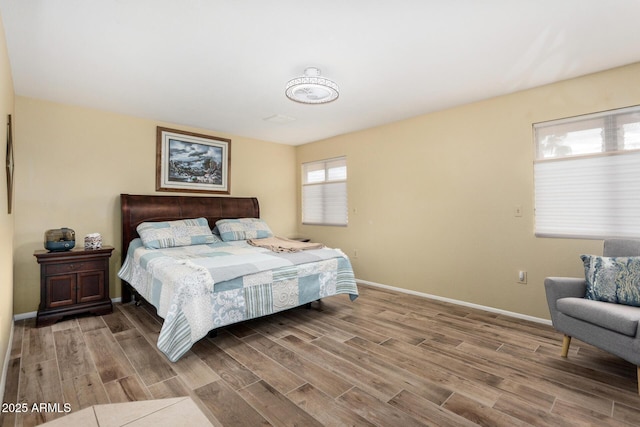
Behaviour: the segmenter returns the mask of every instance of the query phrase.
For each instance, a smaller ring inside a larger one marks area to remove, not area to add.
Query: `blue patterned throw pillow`
[[[158,222],[144,222],[138,225],[137,230],[143,243],[146,248],[153,249],[214,243],[220,241],[218,237],[213,235],[209,226],[206,218],[183,219],[182,220]]]
[[[586,284],[587,289],[585,298],[589,299],[635,306],[640,306],[640,257],[607,257],[591,255],[580,255],[584,264]]]
[[[216,226],[223,241],[227,242],[229,241],[246,240],[251,239],[272,237],[273,234],[267,224],[263,220],[256,218],[241,218],[237,219],[224,219],[216,222]]]

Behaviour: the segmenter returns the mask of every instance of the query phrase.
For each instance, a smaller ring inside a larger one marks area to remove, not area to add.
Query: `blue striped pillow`
[[[140,236],[145,247],[150,249],[154,249],[193,245],[214,243],[221,240],[214,236],[210,229],[206,218],[183,219],[182,220],[158,222],[144,222],[138,225],[137,231]]]
[[[263,220],[256,218],[242,218],[238,219],[224,219],[216,222],[216,226],[223,241],[227,242],[229,241],[246,240],[251,239],[272,237],[273,235],[268,225]]]

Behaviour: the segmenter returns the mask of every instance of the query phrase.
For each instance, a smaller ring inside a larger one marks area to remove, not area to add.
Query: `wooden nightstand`
[[[104,246],[100,249],[90,250],[79,248],[68,251],[54,252],[43,250],[34,251],[34,255],[41,267],[41,299],[37,315],[36,326],[46,326],[52,324],[66,316],[89,312],[98,315],[112,313],[112,305],[109,295],[109,259],[114,248],[110,246]]]

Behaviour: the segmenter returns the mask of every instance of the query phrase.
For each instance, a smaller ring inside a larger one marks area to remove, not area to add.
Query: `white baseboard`
[[[519,313],[499,309],[492,307],[480,305],[463,301],[420,292],[406,289],[358,279],[355,279],[358,283],[391,290],[403,293],[436,300],[486,311],[499,314],[543,324],[550,325],[552,324],[550,320],[526,315]]]
[[[5,389],[6,383],[6,379],[8,371],[8,367],[10,359],[13,341],[14,333],[14,323],[12,323],[11,326],[10,334],[6,353],[2,370],[2,376],[0,380],[0,396],[4,396]]]
[[[16,314],[14,316],[14,321],[22,320],[26,319],[35,318],[37,315],[37,311],[33,311],[31,312]],[[117,303],[121,302],[121,298],[119,297],[117,298],[113,298],[111,299],[112,303]]]
[[[14,322],[20,320],[35,318],[37,314],[37,311],[32,311],[34,312],[30,312],[17,314],[14,315]]]

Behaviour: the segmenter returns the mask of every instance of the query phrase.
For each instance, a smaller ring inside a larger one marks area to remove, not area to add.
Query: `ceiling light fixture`
[[[304,72],[304,76],[297,77],[292,79],[287,83],[285,93],[288,98],[296,102],[307,104],[319,104],[331,102],[338,98],[339,92],[337,84],[331,80],[320,76],[320,69],[313,67],[307,67]]]

